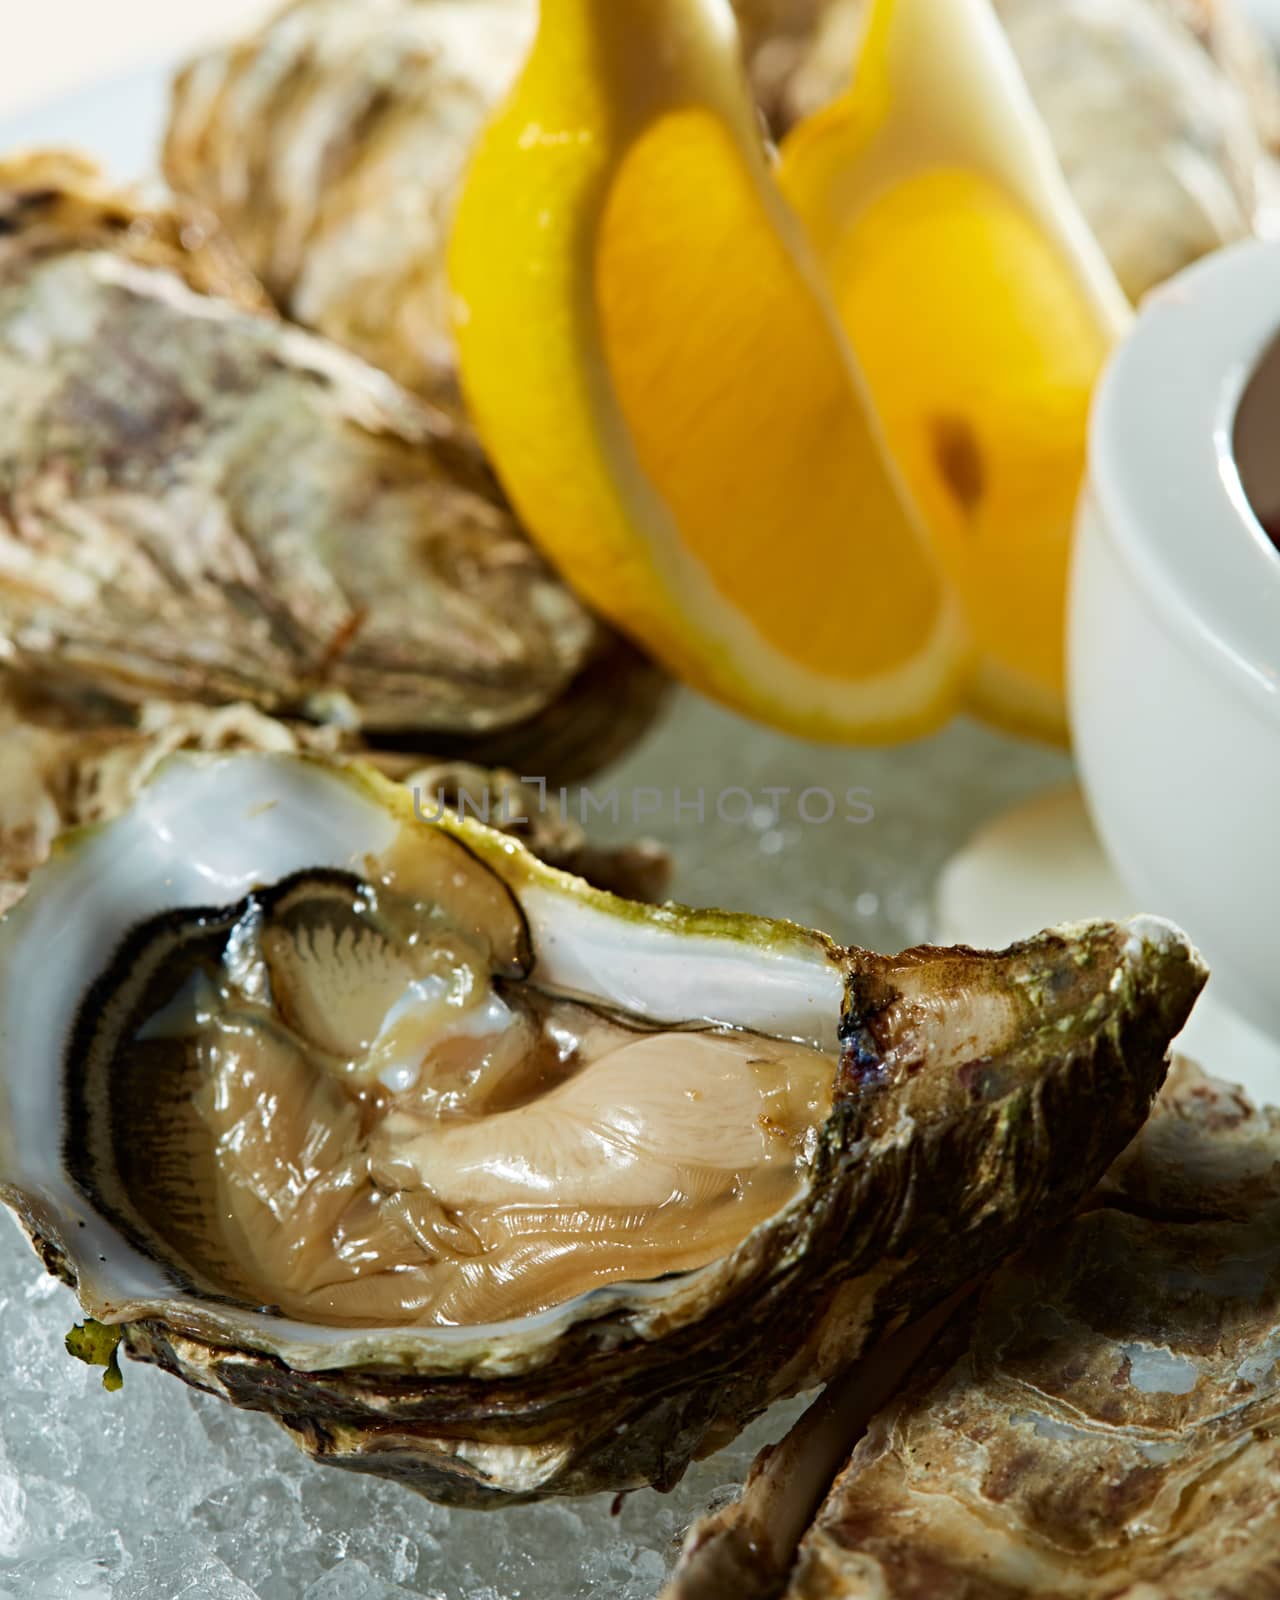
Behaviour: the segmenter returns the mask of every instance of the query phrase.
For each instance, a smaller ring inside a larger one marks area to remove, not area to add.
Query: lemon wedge
[[[726,0],[543,0],[537,41],[514,91],[478,143],[457,210],[450,251],[461,377],[471,412],[508,493],[535,537],[587,600],[691,684],[752,715],[804,736],[849,741],[907,736],[939,722],[955,705],[969,673],[967,625],[943,566],[894,469],[823,274],[769,171]]]
[[[818,252],[895,458],[964,606],[977,657],[968,701],[995,721],[1053,736],[1065,733],[1063,682],[1065,593],[1074,509],[1083,474],[1089,397],[1108,352],[1130,323],[1130,306],[1072,198],[989,0],[874,0],[849,91],[794,131],[783,146],[779,180]]]

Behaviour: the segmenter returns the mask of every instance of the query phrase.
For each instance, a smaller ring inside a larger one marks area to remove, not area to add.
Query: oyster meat
[[[348,727],[372,747],[437,758],[469,755],[487,763],[537,752],[542,765],[525,769],[563,780],[608,759],[646,723],[660,696],[661,677],[584,609],[533,549],[505,505],[470,434],[350,355],[263,312],[215,236],[193,222],[111,192],[80,162],[46,155],[0,166],[0,652],[7,668],[52,689],[128,708],[152,699],[250,705],[270,714]]]
[[[449,814],[426,822],[407,791],[366,770],[283,755],[173,756],[118,819],[61,841],[0,928],[0,1186],[50,1268],[74,1284],[89,1316],[121,1327],[126,1349],[240,1405],[270,1413],[317,1459],[397,1478],[441,1499],[467,1505],[676,1480],[692,1458],[721,1444],[772,1399],[816,1383],[1072,1209],[1142,1123],[1204,972],[1181,934],[1153,918],[1052,931],[999,955],[923,948],[890,958],[844,949],[792,925],[620,901],[539,862],[511,839]]]
[[[871,1424],[802,1545],[788,1600],[901,1600],[926,1594],[939,1600],[1010,1600],[1050,1594],[1063,1600],[1261,1600],[1280,1592],[1280,1119],[1280,1112],[1255,1110],[1240,1091],[1178,1063],[1148,1126],[1108,1179],[1103,1203],[1065,1224],[997,1274],[970,1313],[957,1318],[917,1380]]]
[[[171,184],[213,208],[286,313],[382,366],[405,384],[450,409],[458,408],[445,254],[454,202],[472,142],[519,70],[534,29],[534,0],[295,0],[256,33],[198,58],[175,82],[164,161]],[[998,9],[1080,205],[1127,291],[1135,297],[1205,253],[1264,226],[1274,210],[1276,175],[1270,149],[1280,131],[1280,90],[1266,52],[1229,0],[998,0]],[[863,0],[734,0],[756,93],[778,129],[832,99],[846,84],[866,6]]]

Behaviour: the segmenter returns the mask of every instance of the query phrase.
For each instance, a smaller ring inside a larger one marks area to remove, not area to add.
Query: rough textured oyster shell
[[[20,237],[22,254],[28,262],[74,250],[108,249],[139,263],[177,272],[193,291],[228,299],[248,309],[267,310],[271,299],[224,233],[217,217],[186,199],[150,200],[140,193],[124,193],[105,179],[93,161],[71,150],[40,150],[0,163],[0,228],[5,237]]]
[[[1238,4],[1238,0],[1162,0],[1165,9],[1192,33],[1248,99],[1255,127],[1268,150],[1280,152],[1280,80],[1271,43],[1254,20],[1258,10]]]
[[[894,1600],[909,1596],[1001,1600],[1052,1594],[1066,1600],[1262,1600],[1280,1588],[1280,1113],[1255,1111],[1241,1092],[1180,1063],[1150,1123],[1107,1181],[1105,1203],[1062,1226],[997,1274],[970,1315],[957,1319],[922,1375],[870,1426],[804,1542],[788,1594],[795,1600]]]
[[[532,34],[535,0],[296,0],[257,33],[194,61],[176,82],[164,166],[171,183],[215,210],[284,310],[389,370],[406,385],[453,409],[457,403],[444,256],[454,199],[471,143],[516,73]],[[1232,4],[1201,0],[999,0],[999,10],[1078,200],[1125,287],[1135,297],[1191,261],[1263,224],[1274,202],[1275,171],[1263,147],[1280,133],[1280,90],[1265,52]],[[745,49],[760,102],[778,129],[832,98],[848,79],[865,0],[735,0]]]
[[[717,1446],[773,1399],[813,1384],[1071,1209],[1142,1122],[1204,973],[1183,939],[1165,923],[1091,924],[1042,935],[1001,955],[921,948],[890,959],[841,948],[791,925],[616,901],[542,865],[512,842],[470,822],[415,822],[408,794],[373,777],[281,757],[227,756],[171,760],[123,818],[60,846],[0,931],[0,1184],[50,1268],[72,1281],[91,1316],[124,1325],[126,1349],[240,1405],[272,1413],[315,1458],[398,1479],[462,1505],[676,1480],[692,1457]],[[126,1201],[91,1201],[122,1184],[103,1151],[133,1148],[127,1132],[67,1108],[96,1103],[112,1119],[129,1097],[111,1092],[110,1056],[95,1047],[91,1097],[89,1059],[66,1041],[94,1036],[118,1014],[99,976],[119,968],[122,936],[163,910],[166,927],[223,925],[229,915],[209,909],[297,875],[356,871],[397,839],[414,853],[462,844],[471,874],[513,898],[524,924],[522,982],[541,995],[596,1007],[660,1036],[679,1090],[691,1026],[819,1063],[831,1102],[795,1152],[793,1197],[727,1251],[695,1269],[631,1283],[625,1277],[534,1314],[481,1325],[357,1327],[281,1317],[196,1287],[202,1280],[114,1218]]]
[[[501,760],[508,735],[513,761],[534,747],[545,764],[525,770],[562,777],[607,759],[647,721],[659,698],[661,678],[581,606],[528,543],[506,507],[471,436],[350,356],[247,305],[245,281],[198,226],[106,191],[82,165],[42,156],[0,169],[0,650],[10,668],[48,684],[128,705],[159,698],[216,704],[245,701],[266,712],[358,729],[367,742],[412,754]],[[234,288],[236,301],[199,291]]]
[[[397,0],[372,6],[359,0],[305,0],[289,5],[254,35],[195,61],[176,82],[164,167],[175,187],[197,195],[214,193],[241,251],[288,314],[364,355],[410,387],[448,405],[456,402],[449,294],[443,263],[454,199],[473,139],[516,75],[533,36],[537,5],[530,0]]]
[[[585,879],[589,884],[623,898],[655,903],[664,900],[671,879],[673,862],[665,849],[654,840],[643,838],[619,847],[593,846],[582,825],[564,811],[554,794],[531,785],[505,769],[486,769],[467,762],[436,762],[416,768],[402,780],[430,816],[438,805],[481,820],[520,841],[534,855],[554,868]]]
[[[217,708],[159,702],[141,707],[136,722],[125,724],[114,719],[86,720],[82,708],[40,695],[32,685],[0,673],[0,742],[4,753],[0,768],[0,913],[20,900],[32,872],[48,859],[56,837],[67,830],[97,823],[125,810],[143,783],[168,756],[178,750],[217,751],[239,749],[296,753],[306,748],[321,754],[336,754],[342,737],[338,730],[286,726],[243,704]]]

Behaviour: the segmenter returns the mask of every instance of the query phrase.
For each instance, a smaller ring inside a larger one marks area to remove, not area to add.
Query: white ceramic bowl
[[[1186,926],[1211,963],[1220,997],[1280,1040],[1280,557],[1251,510],[1234,453],[1235,421],[1242,397],[1280,328],[1280,244],[1250,242],[1219,253],[1181,275],[1151,298],[1099,387],[1091,427],[1089,482],[1081,504],[1072,586],[1070,630],[1070,697],[1075,740],[1085,789],[1102,840],[1137,902]],[[1280,384],[1269,449],[1280,481]]]

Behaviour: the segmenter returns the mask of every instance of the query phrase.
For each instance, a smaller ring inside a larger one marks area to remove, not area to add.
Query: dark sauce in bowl
[[[1268,347],[1246,387],[1236,414],[1233,435],[1233,449],[1242,488],[1259,524],[1280,554],[1280,335]]]

